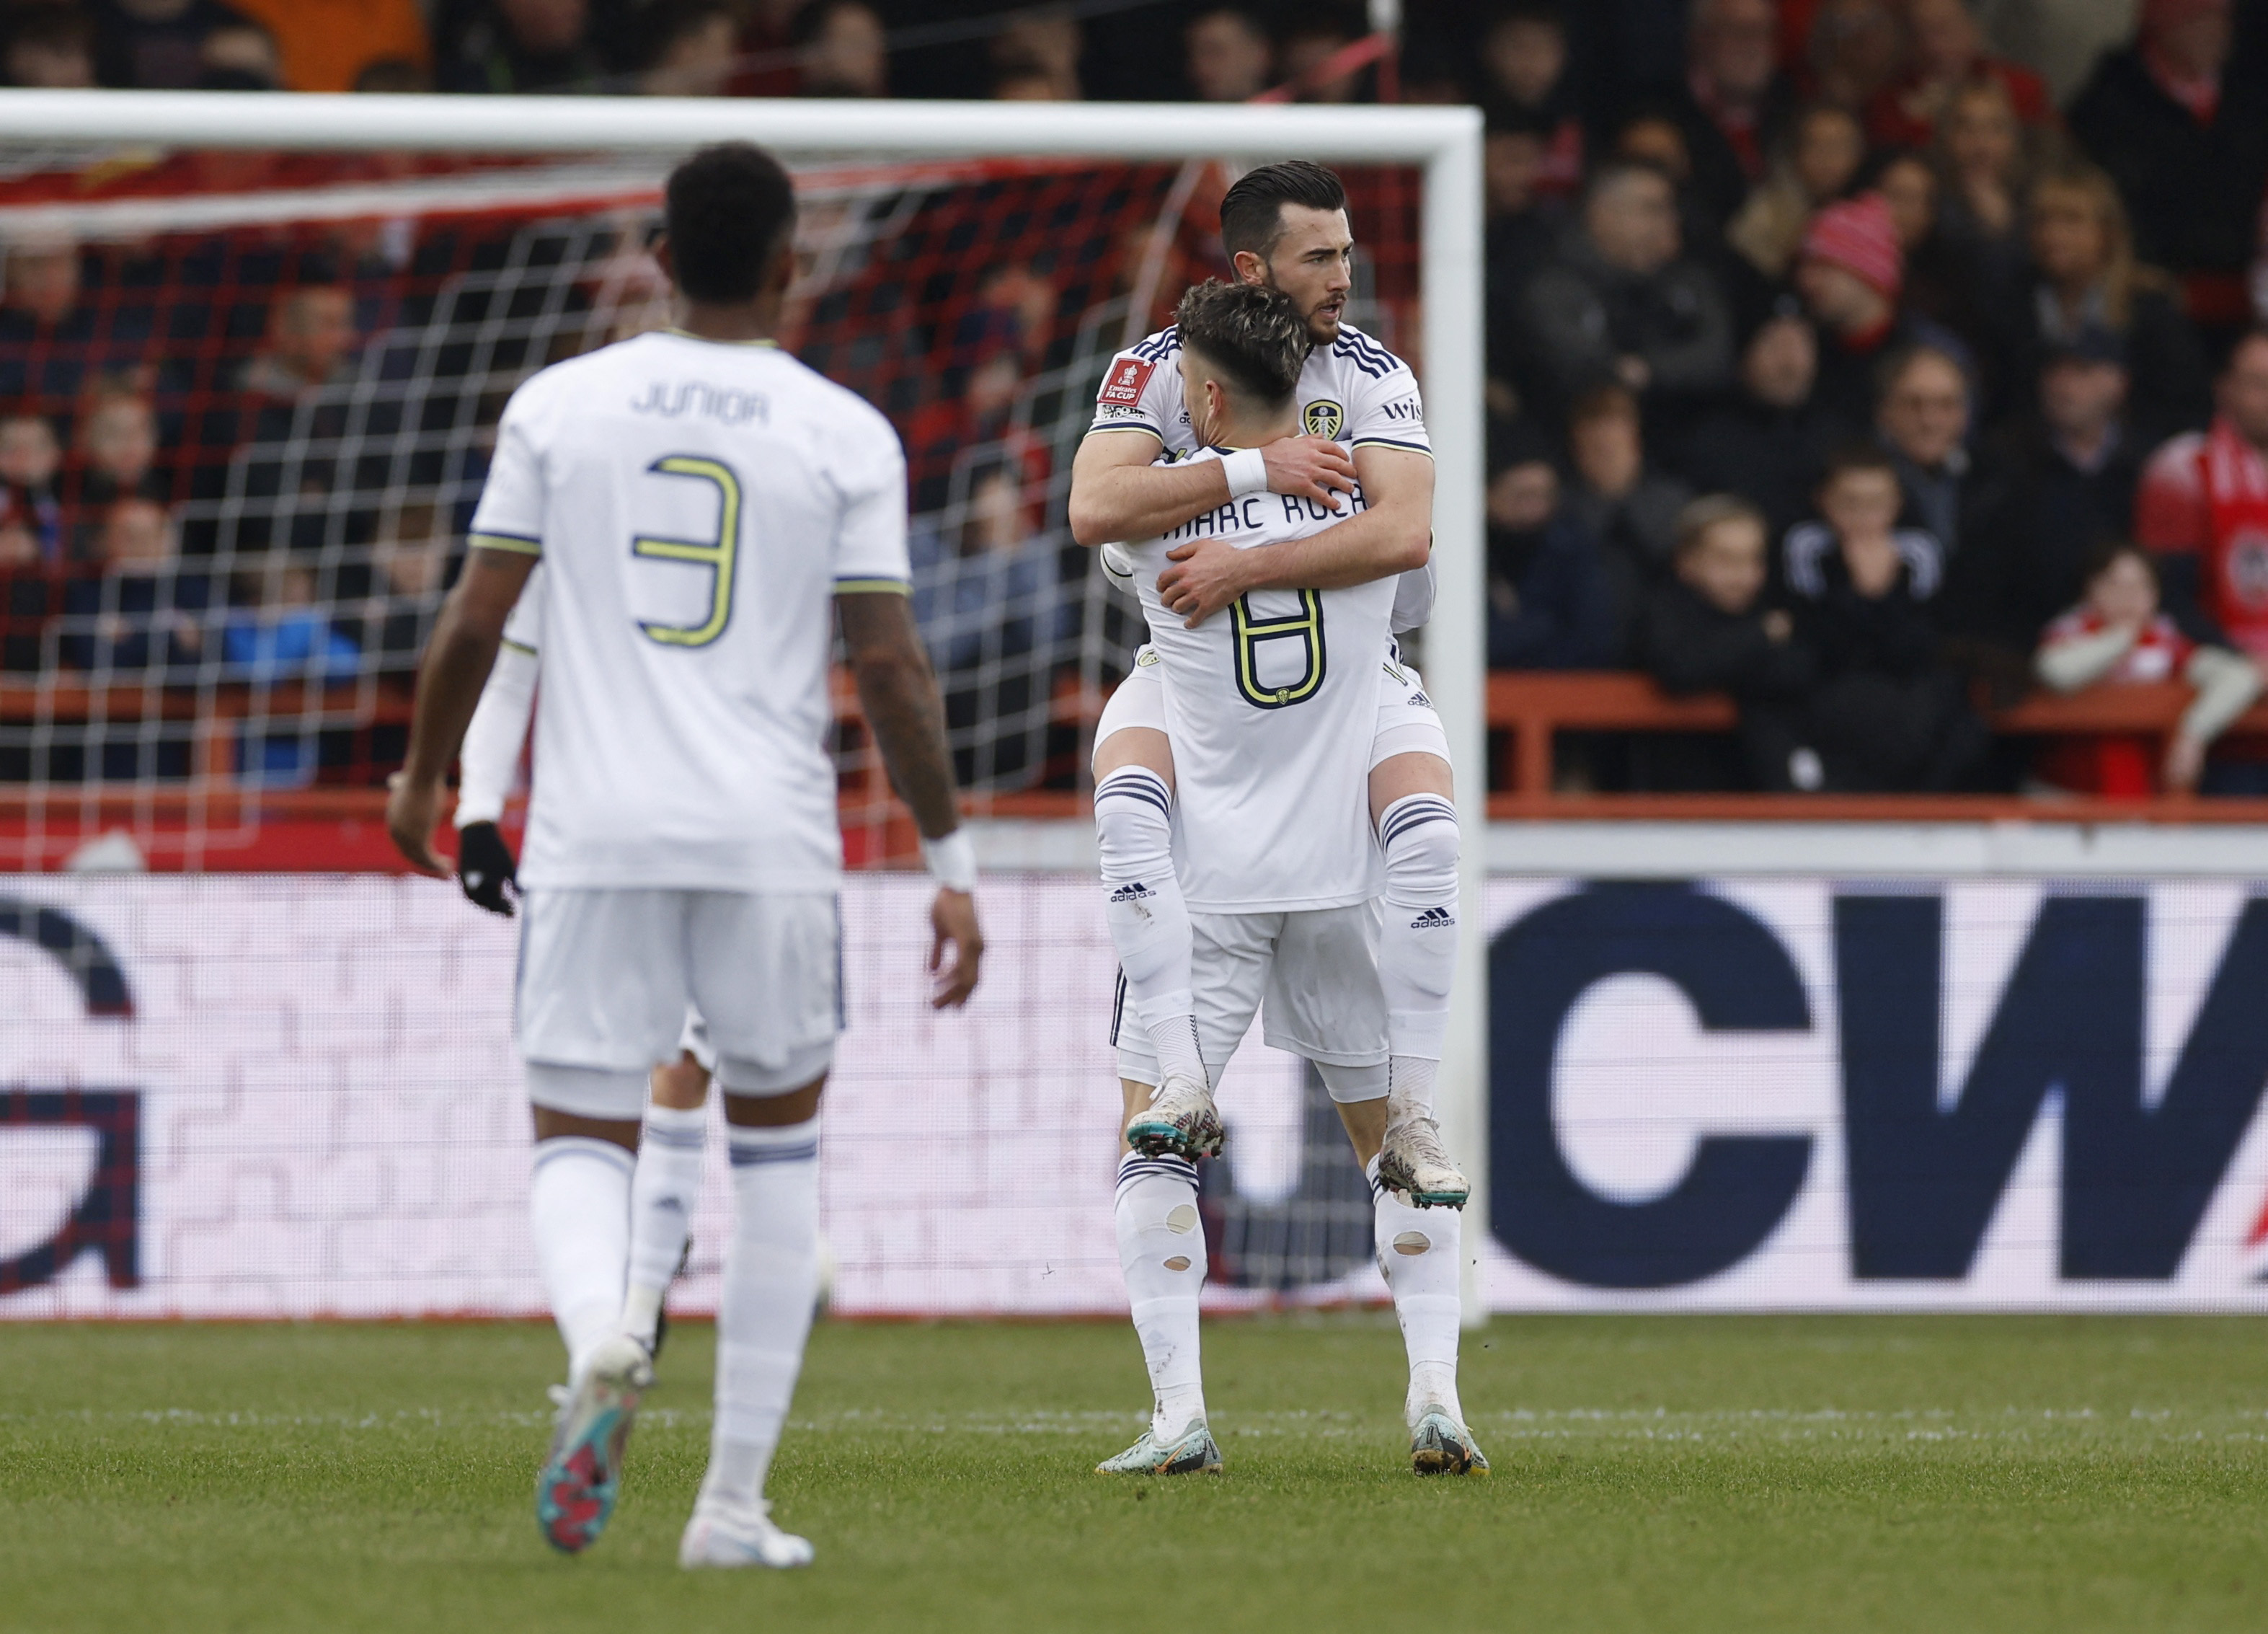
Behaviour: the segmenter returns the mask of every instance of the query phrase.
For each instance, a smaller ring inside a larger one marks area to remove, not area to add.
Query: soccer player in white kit
[[[659,1353],[665,1297],[685,1256],[702,1183],[707,1096],[718,1064],[703,1023],[688,1013],[675,1059],[655,1066],[650,1076],[630,1189],[626,1284],[622,1324],[652,1356]],[[453,823],[458,831],[460,883],[468,899],[494,913],[512,916],[517,866],[499,826],[533,715],[540,674],[542,567],[536,566],[506,622],[496,659],[462,741]]]
[[[1110,885],[1114,939],[1138,961],[1146,942],[1186,935],[1194,996],[1182,1044],[1196,1061],[1195,1077],[1168,1069],[1142,1028],[1117,1031],[1127,1116],[1115,1219],[1132,1311],[1153,1386],[1152,1423],[1133,1447],[1099,1467],[1104,1474],[1218,1471],[1221,1460],[1204,1414],[1198,1354],[1198,1301],[1206,1265],[1189,1135],[1217,1151],[1219,1128],[1208,1091],[1263,1005],[1267,1041],[1316,1063],[1374,1187],[1376,1241],[1413,1364],[1405,1409],[1419,1471],[1484,1472],[1487,1465],[1464,1425],[1454,1381],[1459,1311],[1457,1215],[1433,1219],[1379,1179],[1389,1009],[1376,957],[1381,864],[1367,812],[1382,709],[1408,708],[1409,684],[1386,656],[1396,581],[1390,577],[1331,590],[1257,590],[1240,596],[1228,615],[1190,625],[1167,613],[1157,582],[1173,551],[1201,536],[1247,551],[1308,536],[1364,509],[1359,487],[1334,509],[1307,498],[1263,492],[1234,497],[1154,540],[1115,551],[1149,616],[1162,721],[1104,720],[1099,730],[1098,768],[1141,736],[1168,736],[1171,757],[1118,798],[1145,808],[1175,854],[1164,871]],[[1208,445],[1186,462],[1211,464],[1291,434],[1307,339],[1303,315],[1290,296],[1262,285],[1205,284],[1181,302],[1178,356],[1196,434]]]
[[[803,1565],[811,1546],[773,1525],[762,1491],[807,1337],[817,1268],[817,1111],[839,1021],[836,776],[825,747],[835,609],[870,723],[941,884],[932,906],[934,1003],[957,1006],[975,989],[980,953],[971,847],[959,832],[939,699],[909,610],[903,452],[881,415],[773,345],[792,268],[793,189],[774,159],[743,144],[700,151],[670,174],[660,262],[677,289],[679,324],[542,370],[507,403],[466,562],[424,658],[407,761],[388,801],[389,832],[414,866],[444,876],[431,844],[444,785],[513,605],[541,558],[544,689],[526,854],[517,1025],[537,1135],[530,1208],[542,1279],[570,1353],[569,1390],[536,1499],[546,1537],[571,1553],[593,1542],[613,1511],[629,1423],[652,1373],[645,1349],[622,1328],[629,1187],[649,1068],[674,1054],[690,1004],[708,1020],[725,1096],[735,1204],[719,1328],[711,1463],[679,1552],[685,1566]]]
[[[1297,434],[1211,462],[1159,463],[1157,452],[1189,453],[1198,447],[1178,365],[1178,328],[1154,335],[1115,357],[1074,464],[1069,521],[1087,545],[1159,536],[1226,501],[1263,491],[1327,505],[1359,482],[1367,506],[1354,518],[1307,536],[1242,551],[1204,536],[1176,546],[1158,585],[1164,609],[1197,625],[1256,590],[1329,589],[1424,570],[1430,556],[1432,469],[1419,388],[1407,365],[1340,318],[1351,285],[1351,240],[1340,180],[1321,165],[1291,160],[1247,172],[1223,198],[1220,229],[1238,279],[1281,290],[1300,307],[1312,346],[1299,380]],[[1460,1208],[1470,1188],[1441,1144],[1432,1101],[1446,1033],[1457,936],[1459,836],[1446,741],[1412,671],[1396,663],[1410,708],[1385,711],[1368,795],[1386,870],[1379,968],[1388,994],[1390,1062],[1377,1121],[1384,1184],[1424,1205]],[[1187,1124],[1160,1137],[1191,1157],[1218,1141],[1218,1121],[1189,1042],[1191,1007],[1182,913],[1171,892],[1137,918],[1131,899],[1108,905],[1130,1009],[1152,1042],[1164,1074],[1152,1121]],[[1171,874],[1160,774],[1170,772],[1170,754],[1097,747],[1095,807],[1104,881],[1113,889]],[[1120,690],[1137,708],[1147,680],[1138,669]]]

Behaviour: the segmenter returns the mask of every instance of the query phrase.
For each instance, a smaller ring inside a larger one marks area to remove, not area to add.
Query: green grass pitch
[[[1468,1341],[1465,1399],[1496,1472],[1486,1481],[1418,1480],[1407,1472],[1399,1431],[1400,1346],[1389,1318],[1360,1313],[1208,1324],[1209,1398],[1229,1468],[1223,1480],[1108,1481],[1089,1469],[1133,1437],[1143,1392],[1134,1338],[1119,1325],[821,1325],[772,1485],[781,1518],[819,1548],[806,1573],[680,1574],[673,1552],[705,1454],[711,1332],[681,1328],[636,1438],[625,1501],[600,1546],[579,1561],[552,1556],[530,1518],[557,1342],[540,1325],[14,1327],[0,1336],[0,1630],[419,1630],[1255,1629],[1782,1630],[2262,1630],[2268,1618],[2268,1332],[2253,1319],[1503,1319]]]

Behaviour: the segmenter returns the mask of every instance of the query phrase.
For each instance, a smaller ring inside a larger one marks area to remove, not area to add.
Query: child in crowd
[[[2259,696],[2264,677],[2250,659],[2227,648],[2193,644],[2161,610],[2156,566],[2148,553],[2131,542],[2114,541],[2099,547],[2087,565],[2083,600],[2048,626],[2036,656],[2035,668],[2041,682],[2058,692],[2072,693],[2098,683],[2112,685],[2184,681],[2197,691],[2161,757],[2151,739],[2114,736],[2057,740],[2043,751],[2035,769],[2041,781],[2070,792],[2140,798],[2164,788],[2186,793],[2197,787],[2210,743]]]
[[[1817,655],[1822,684],[1813,699],[1808,735],[1818,758],[1798,769],[1795,786],[1846,792],[1945,791],[1962,786],[1980,769],[1990,739],[1962,699],[1958,680],[1938,662],[1939,633],[1931,604],[1942,582],[1942,552],[1932,534],[1896,526],[1902,499],[1896,475],[1888,454],[1870,444],[1852,446],[1830,458],[1816,499],[1822,520],[1798,524],[1786,539],[1786,580],[1795,599],[1798,634]]]
[[[1643,645],[1648,666],[1663,688],[1673,694],[1729,691],[1742,706],[1738,765],[1730,764],[1720,740],[1670,736],[1642,743],[1649,788],[1793,787],[1791,761],[1799,750],[1801,706],[1815,676],[1812,654],[1794,640],[1794,624],[1787,610],[1764,605],[1770,537],[1763,513],[1745,499],[1719,493],[1693,500],[1678,514],[1672,576],[1655,588],[1647,603]]]
[[[52,566],[61,559],[62,514],[54,492],[54,482],[61,462],[61,452],[54,430],[44,418],[35,413],[19,412],[0,418],[0,531],[28,536],[42,564]],[[9,552],[19,556],[23,549],[19,541]]]

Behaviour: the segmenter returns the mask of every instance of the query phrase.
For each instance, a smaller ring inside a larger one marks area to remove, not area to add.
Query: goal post
[[[1410,166],[1423,175],[1418,241],[1421,379],[1436,463],[1433,546],[1441,589],[1423,642],[1426,680],[1451,737],[1464,844],[1458,980],[1439,1103],[1445,1130],[1473,1179],[1464,1295],[1469,1322],[1483,1312],[1476,1267],[1487,1219],[1486,987],[1482,894],[1486,815],[1484,522],[1482,118],[1472,107],[1339,107],[398,96],[11,91],[0,95],[0,148],[70,147],[468,153],[487,155],[678,154],[711,141],[742,138],[804,159],[1035,159],[1152,161],[1306,158],[1329,163]]]

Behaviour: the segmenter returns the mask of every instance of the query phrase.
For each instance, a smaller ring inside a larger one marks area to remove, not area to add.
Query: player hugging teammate
[[[1223,1128],[1210,1091],[1258,1011],[1269,1042],[1316,1064],[1376,1194],[1375,1244],[1403,1332],[1411,1373],[1404,1411],[1418,1472],[1485,1472],[1456,1397],[1461,1218],[1469,1185],[1442,1147],[1432,1109],[1457,943],[1458,833],[1445,733],[1391,634],[1422,623],[1429,610],[1432,466],[1417,383],[1405,364],[1342,320],[1352,256],[1344,189],[1331,171],[1297,160],[1248,172],[1224,198],[1221,233],[1238,280],[1189,290],[1172,326],[1115,358],[1073,469],[1071,526],[1140,596],[1152,636],[1097,727],[1094,805],[1108,920],[1123,972],[1116,1040],[1126,1110],[1115,1217],[1120,1256],[1155,1399],[1150,1430],[1102,1472],[1176,1474],[1221,1468],[1202,1401],[1197,1313],[1206,1261],[1194,1160],[1219,1151]]]

